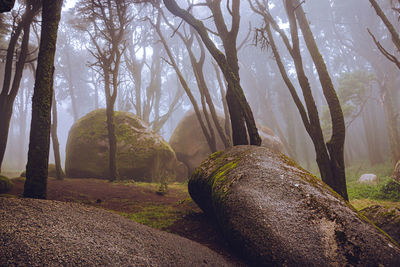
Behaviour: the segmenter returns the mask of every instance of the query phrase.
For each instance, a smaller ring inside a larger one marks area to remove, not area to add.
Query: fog
[[[364,160],[368,165],[392,160],[399,149],[395,144],[399,120],[398,68],[380,53],[367,28],[387,51],[398,56],[388,31],[368,1],[306,1],[303,5],[318,47],[325,61],[343,109],[346,123],[345,161],[347,166]],[[161,4],[131,4],[127,8],[125,31],[120,47],[122,53],[118,76],[118,89],[115,110],[133,112],[168,141],[179,121],[193,106],[178,77],[174,65],[180,70],[200,108],[202,102],[197,80],[192,67],[188,50],[183,41],[193,39],[190,48],[198,61],[202,53],[199,40],[187,24],[173,15]],[[240,82],[258,124],[270,127],[285,145],[285,152],[307,169],[316,170],[314,147],[301,119],[299,112],[279,71],[269,43],[261,33],[265,26],[263,18],[252,10],[247,1],[241,1],[240,12],[241,18],[237,41]],[[54,83],[58,113],[58,136],[60,143],[61,161],[64,166],[65,149],[70,128],[81,117],[93,110],[106,107],[104,80],[98,60],[99,50],[104,52],[109,45],[101,32],[105,30],[106,24],[98,18],[93,22],[90,8],[86,8],[91,1],[66,1],[62,14],[57,41]],[[29,139],[32,99],[39,32],[40,14],[31,24],[29,44],[29,54],[14,104],[7,145],[2,171],[21,171],[25,169]],[[300,38],[304,69],[308,78],[317,107],[326,141],[330,138],[331,124],[326,102],[313,61],[302,38]],[[215,107],[220,114],[224,113],[223,99],[226,86],[224,81],[218,79],[214,60],[206,48],[203,70],[206,84]],[[13,25],[13,19],[18,20],[23,15],[24,2],[20,0],[18,11],[1,14],[0,53],[0,83],[4,81],[5,58]],[[275,41],[288,74],[300,97],[304,103],[293,60],[281,39],[275,30]],[[200,18],[209,30],[209,35],[219,49],[223,47],[209,9],[201,4],[190,8],[195,18]],[[280,0],[269,1],[270,11],[282,31],[290,36],[289,22]],[[391,9],[389,1],[383,1],[382,7],[398,30],[398,13]],[[228,11],[222,3],[223,16],[228,29],[233,25]],[[168,55],[165,45],[160,40],[156,27],[160,30],[173,58]],[[182,7],[187,8],[187,1],[178,1]],[[50,162],[55,162],[51,151]]]

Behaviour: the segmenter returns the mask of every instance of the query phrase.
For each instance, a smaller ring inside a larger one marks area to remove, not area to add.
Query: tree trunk
[[[25,13],[23,17],[12,34],[10,40],[7,50],[3,84],[2,90],[0,96],[0,119],[0,172],[7,144],[9,128],[14,102],[18,92],[28,51],[30,30],[30,26],[35,15],[39,8],[39,5],[27,5]],[[11,85],[12,72],[14,56],[18,39],[22,30],[24,31],[18,59],[15,68],[13,80]]]
[[[232,30],[228,32],[224,23],[222,14],[218,9],[220,2],[210,3],[209,6],[212,11],[216,27],[226,28],[222,31],[218,30],[220,33],[221,39],[224,43],[225,55],[220,51],[209,37],[207,30],[202,21],[196,19],[187,11],[180,8],[174,0],[164,0],[164,3],[169,11],[175,15],[180,17],[193,27],[199,34],[204,44],[218,64],[228,84],[227,93],[227,100],[229,108],[231,122],[233,135],[233,145],[249,144],[247,137],[249,137],[251,145],[261,145],[261,139],[258,133],[253,114],[244,94],[243,90],[240,84],[240,79],[238,73],[238,68],[237,59],[231,49],[236,50],[236,39],[240,21],[239,10],[239,1],[233,1],[232,6]]]
[[[7,141],[8,139],[9,129],[12,113],[12,103],[9,102],[9,100],[8,96],[0,95],[0,174],[2,169],[1,169],[6,149]]]
[[[56,179],[58,180],[62,180],[63,178],[60,155],[59,143],[58,139],[57,130],[58,121],[57,114],[57,103],[56,101],[54,87],[53,87],[52,108],[52,117],[51,134],[54,156],[55,160],[56,174]],[[53,79],[53,83],[54,85],[54,81]],[[54,73],[53,76],[54,78]]]
[[[369,106],[367,106],[367,107],[364,111],[362,117],[363,125],[366,136],[366,144],[368,152],[368,156],[371,166],[378,164],[383,162],[383,159],[381,150],[377,143],[376,133],[375,132],[376,130],[374,126],[376,122],[376,120],[375,113],[371,111]]]
[[[400,145],[399,134],[396,121],[396,117],[393,106],[391,95],[391,90],[390,86],[387,86],[385,82],[379,86],[380,88],[382,96],[382,100],[387,128],[388,133],[393,166],[395,165],[400,158]]]
[[[114,114],[113,104],[109,103],[106,108],[107,118],[108,140],[109,138],[109,179],[110,181],[114,181],[118,179],[117,164],[116,159],[117,145],[115,133]]]
[[[39,198],[45,199],[47,195],[47,185],[48,165],[50,138],[51,114],[52,92],[52,70],[54,66],[54,58],[56,47],[57,34],[59,21],[61,16],[62,0],[55,1],[53,0],[43,0],[41,34],[39,53],[34,90],[34,94],[32,100],[32,116],[28,157],[28,161],[26,171],[26,179],[23,193],[24,197]]]
[[[319,78],[328,107],[330,112],[332,124],[332,135],[330,140],[326,144],[329,154],[329,158],[330,166],[324,171],[327,173],[332,172],[332,175],[328,175],[333,180],[327,179],[324,181],[329,185],[344,198],[348,200],[346,184],[344,158],[345,126],[344,118],[340,103],[336,93],[325,63],[320,53],[310,28],[309,24],[302,7],[298,0],[292,0],[292,8],[295,8],[295,12],[304,40],[312,58],[318,73]],[[324,180],[323,175],[322,178]]]

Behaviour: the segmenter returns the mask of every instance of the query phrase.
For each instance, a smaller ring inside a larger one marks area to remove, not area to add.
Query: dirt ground
[[[48,199],[69,202],[75,202],[105,209],[122,215],[133,220],[146,225],[179,235],[200,243],[227,257],[238,260],[232,253],[218,230],[214,221],[206,216],[201,211],[191,199],[187,191],[187,186],[183,184],[172,184],[168,186],[168,192],[164,195],[160,195],[156,193],[158,189],[159,185],[155,184],[141,183],[136,183],[131,181],[109,182],[105,180],[95,179],[73,179],[67,178],[63,180],[59,181],[53,178],[48,178]],[[9,196],[21,196],[23,192],[24,180],[23,178],[12,179],[14,186],[12,190],[6,194]]]

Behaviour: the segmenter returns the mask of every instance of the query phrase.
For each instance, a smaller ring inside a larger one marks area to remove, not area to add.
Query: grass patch
[[[400,208],[400,202],[388,201],[383,200],[365,199],[355,199],[350,201],[350,205],[351,203],[355,209],[360,210],[370,206],[377,205],[387,207],[387,208],[392,207]]]
[[[177,220],[183,217],[183,212],[171,206],[155,205],[153,206],[144,207],[141,211],[134,213],[120,213],[121,215],[130,219],[134,221],[157,229],[164,230],[173,224]]]

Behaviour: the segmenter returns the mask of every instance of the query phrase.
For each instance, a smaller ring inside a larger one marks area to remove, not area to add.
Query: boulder
[[[199,122],[194,111],[188,111],[185,115],[176,128],[170,138],[169,143],[175,152],[179,161],[182,161],[188,168],[190,174],[199,166],[201,162],[209,156],[212,152],[209,147],[206,138],[205,138]],[[274,134],[272,130],[267,127],[258,125],[259,133],[262,139],[262,145],[276,151],[281,152],[283,151],[283,146],[279,138]],[[225,148],[222,142],[214,125],[214,132],[217,137],[217,150],[224,150]],[[223,115],[217,115],[221,126],[224,126],[225,122]]]
[[[182,169],[179,165],[174,152],[170,146],[162,137],[155,133],[142,121],[133,114],[126,112],[115,112],[115,128],[117,140],[117,167],[121,179],[133,179],[137,181],[158,182],[161,177],[165,177],[172,181],[176,180],[180,181],[185,180],[187,176],[184,174],[184,170],[180,170],[181,177],[177,177],[177,170]],[[69,133],[66,150],[66,157],[65,168],[67,177],[86,178],[108,178],[108,160],[109,156],[108,141],[108,133],[106,123],[106,113],[104,109],[100,109],[92,112],[83,117],[73,125]]]
[[[230,245],[241,255],[253,265],[262,266],[390,266],[400,266],[400,249],[395,242],[369,222],[327,185],[286,157],[263,147],[249,146],[237,146],[226,151],[214,153],[198,167],[189,180],[188,186],[190,195],[204,212],[216,218],[217,223]]]
[[[358,180],[359,183],[369,184],[376,185],[378,183],[378,179],[376,175],[374,174],[362,174]]]
[[[236,265],[215,252],[197,243],[181,237],[136,223],[119,215],[100,209],[73,203],[68,203],[46,200],[6,198],[0,196],[0,266],[7,266],[234,266]]]
[[[400,209],[395,207],[387,207],[376,205],[362,209],[360,212],[377,226],[383,230],[397,242],[400,243]]]
[[[6,193],[12,189],[13,185],[13,184],[7,177],[0,175],[0,194]]]

